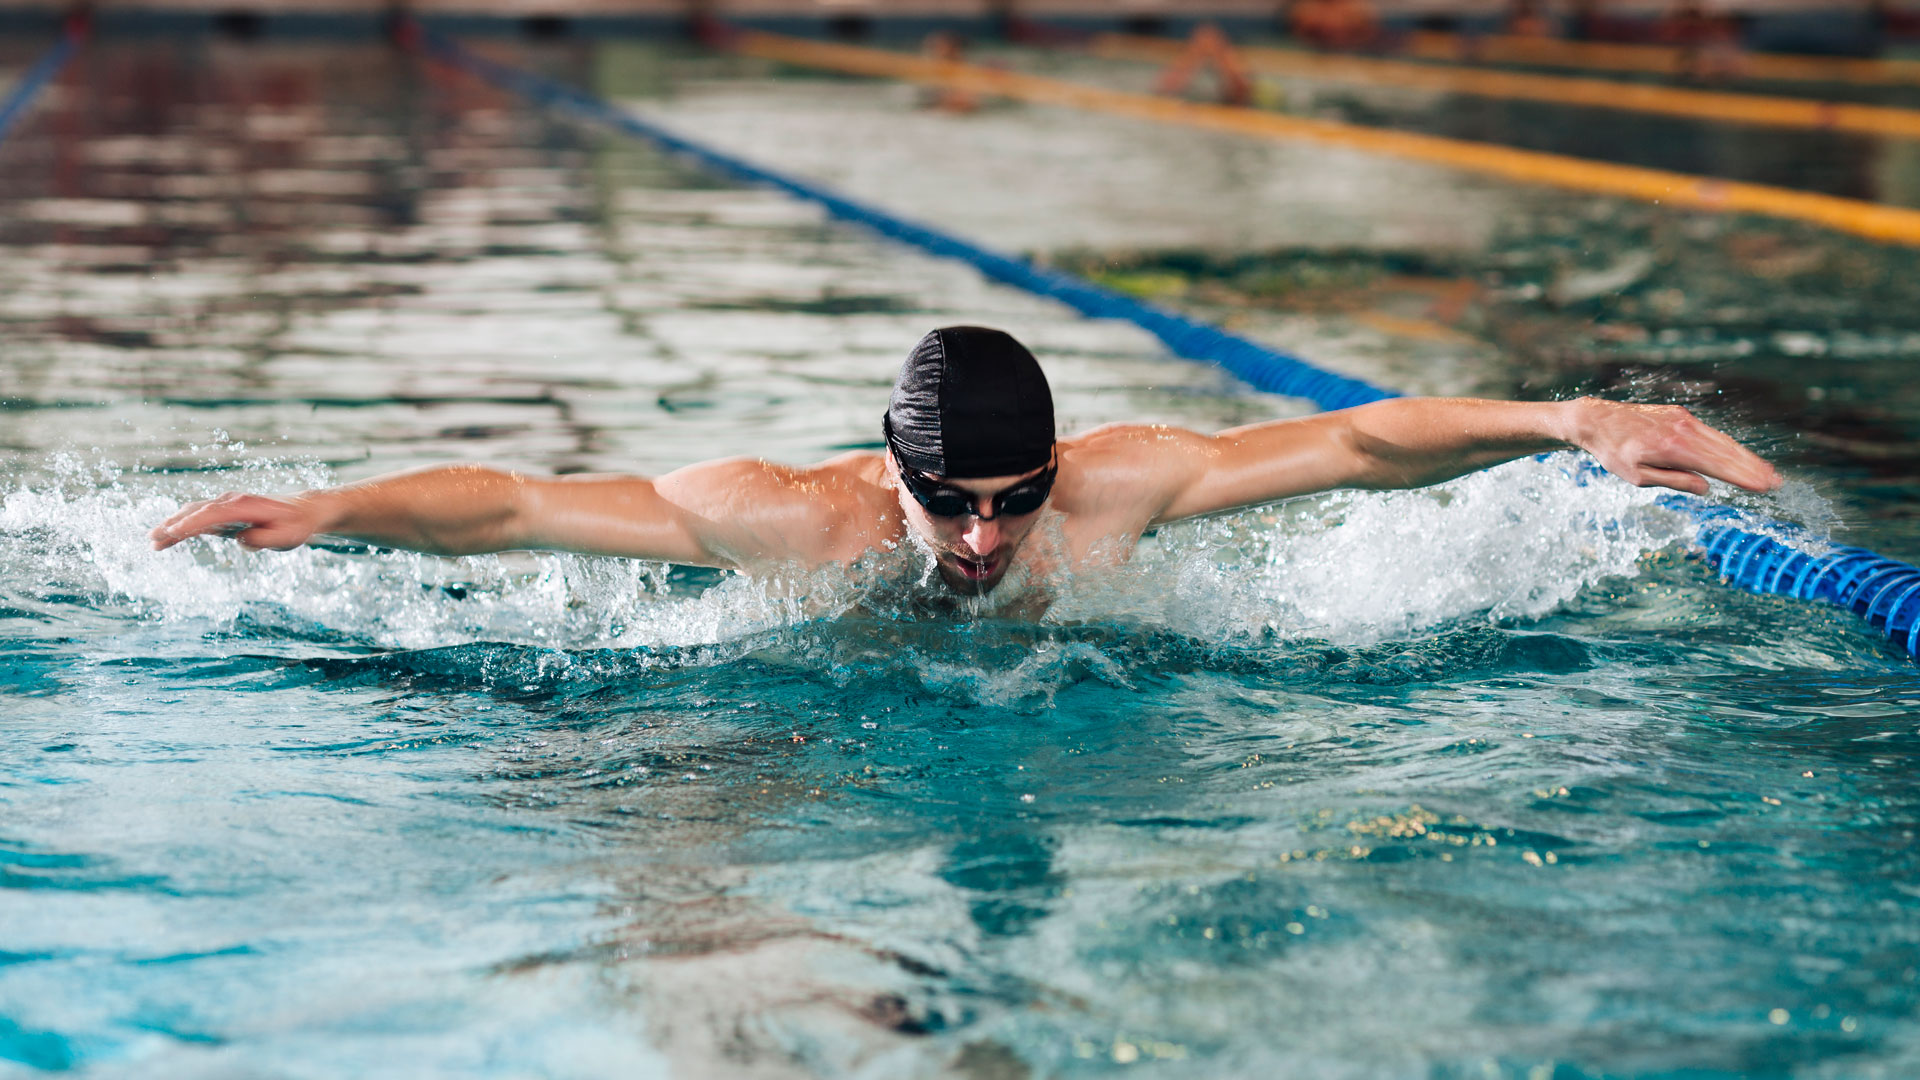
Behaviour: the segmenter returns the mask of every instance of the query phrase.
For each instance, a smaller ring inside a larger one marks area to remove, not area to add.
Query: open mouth
[[[975,560],[964,558],[957,558],[955,564],[960,573],[969,580],[978,581],[986,579],[998,568],[1001,560],[997,557],[992,557],[982,560]]]

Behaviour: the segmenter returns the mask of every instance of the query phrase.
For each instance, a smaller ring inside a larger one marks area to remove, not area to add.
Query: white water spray
[[[813,619],[862,612],[881,617],[991,618],[1001,604],[940,602],[927,554],[912,545],[874,554],[855,567],[690,583],[662,563],[542,553],[456,558],[345,548],[260,553],[221,539],[196,539],[164,552],[151,551],[146,532],[185,502],[236,486],[265,491],[297,490],[329,483],[324,467],[259,461],[233,473],[143,476],[69,456],[57,461],[50,480],[0,495],[0,594],[21,599],[53,593],[87,596],[97,608],[141,619],[229,628],[244,620],[249,631],[413,649],[489,640],[560,649],[670,647],[722,642]],[[1604,579],[1635,575],[1648,555],[1685,544],[1694,532],[1687,517],[1656,505],[1660,493],[1578,470],[1572,454],[1513,463],[1433,488],[1391,493],[1343,492],[1167,526],[1145,541],[1126,566],[1025,584],[1055,595],[1042,623],[1125,622],[1217,642],[1303,636],[1358,643],[1401,637],[1453,620],[1539,618]],[[1818,532],[1831,509],[1810,491],[1789,488],[1787,506]]]

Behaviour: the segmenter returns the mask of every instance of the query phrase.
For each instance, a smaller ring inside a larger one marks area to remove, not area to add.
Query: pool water
[[[1088,322],[760,192],[723,186],[630,142],[574,127],[370,44],[103,43],[0,150],[0,462],[0,1072],[164,1076],[1254,1076],[1910,1075],[1920,1063],[1915,753],[1920,682],[1908,657],[1844,612],[1724,589],[1688,550],[1689,527],[1639,489],[1583,477],[1566,458],[1521,462],[1428,492],[1327,496],[1160,529],[1122,574],[1051,583],[1061,598],[1038,622],[937,597],[911,552],[803,580],[757,582],[689,568],[539,554],[449,560],[340,544],[269,554],[201,541],[153,554],[143,533],[183,500],[227,489],[288,490],[460,457],[547,471],[658,470],[729,452],[799,462],[870,444],[899,356],[930,325],[1004,325],[1042,354],[1068,431],[1122,418],[1216,427],[1303,410],[1166,355],[1133,327]],[[1015,108],[933,115],[899,87],[785,76],[635,45],[508,50],[599,85],[659,118],[992,243],[1072,264],[1365,378],[1418,391],[1682,397],[1782,460],[1790,487],[1744,507],[1911,560],[1916,556],[1907,255],[1785,225],[1704,219],[1492,184],[1419,167]]]

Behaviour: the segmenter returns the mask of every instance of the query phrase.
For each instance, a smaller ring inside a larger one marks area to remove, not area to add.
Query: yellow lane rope
[[[1401,157],[1519,181],[1713,211],[1747,212],[1810,222],[1881,241],[1920,245],[1920,210],[1796,190],[1590,160],[1501,146],[1114,90],[926,57],[749,32],[736,36],[732,47],[743,54],[798,65],[902,80],[1049,105],[1070,107],[1168,124],[1273,139],[1303,141]]]
[[[1519,64],[1675,75],[1684,74],[1689,50],[1662,45],[1567,41],[1560,39],[1497,35],[1478,37],[1424,31],[1410,36],[1403,51],[1423,59]],[[1920,82],[1920,61],[1803,56],[1763,53],[1741,53],[1727,59],[1734,75],[1741,78],[1883,85]]]
[[[1920,139],[1920,110],[1882,107],[1681,88],[1607,80],[1452,67],[1287,49],[1235,46],[1246,66],[1261,72],[1327,80],[1643,112],[1763,125],[1829,130]],[[1107,58],[1167,62],[1182,54],[1187,43],[1170,39],[1104,34],[1092,43],[1093,54]]]

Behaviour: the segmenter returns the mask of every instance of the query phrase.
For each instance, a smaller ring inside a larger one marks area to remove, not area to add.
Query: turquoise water
[[[0,1072],[155,1076],[1274,1076],[1911,1075],[1920,1056],[1913,663],[1847,614],[1723,589],[1686,550],[1687,525],[1623,484],[1581,484],[1564,461],[1524,462],[1432,492],[1328,497],[1163,529],[1115,579],[1061,582],[1062,601],[1037,624],[942,602],[908,558],[771,586],[682,568],[533,554],[453,561],[339,545],[276,555],[205,543],[152,554],[143,531],[182,500],[233,487],[283,490],[458,457],[546,470],[640,469],[746,450],[796,462],[867,444],[901,351],[929,325],[966,320],[1008,326],[1042,352],[1068,429],[1139,417],[1210,427],[1299,411],[1164,355],[1132,328],[1089,323],[820,219],[774,195],[721,187],[633,145],[572,128],[364,45],[108,46],[0,151],[0,433]],[[1682,395],[1781,457],[1795,483],[1756,511],[1913,559],[1904,255],[1780,226],[1699,221],[1387,166],[1286,184],[1292,153],[1007,108],[966,120],[914,112],[910,93],[582,49],[533,59],[600,79],[654,111],[997,243],[1083,261],[1357,375],[1425,391]],[[1034,207],[1002,170],[1032,150],[1053,190],[1101,191]],[[1173,201],[1111,179],[1115,155],[1197,193]],[[819,133],[885,124],[894,140],[830,153]],[[1462,277],[1480,288],[1458,309],[1407,305]],[[919,148],[965,146],[934,179],[907,171]],[[1400,201],[1372,220],[1354,206],[1419,190],[1436,225]],[[1389,333],[1378,313],[1444,326],[1452,335]]]

